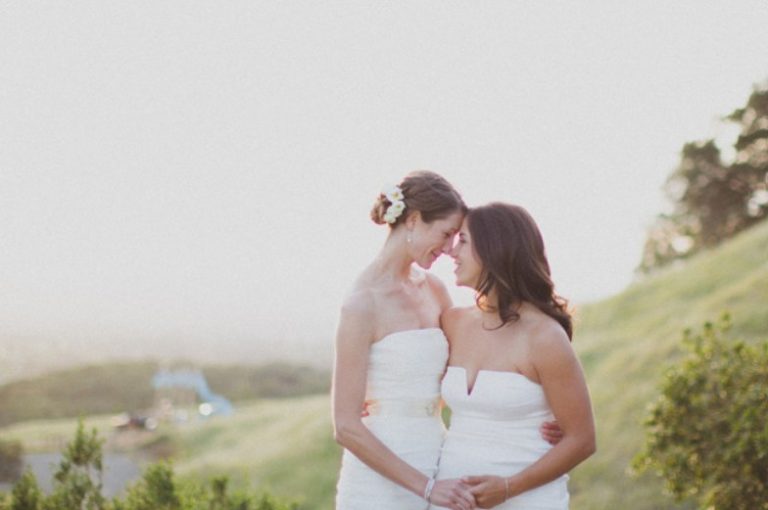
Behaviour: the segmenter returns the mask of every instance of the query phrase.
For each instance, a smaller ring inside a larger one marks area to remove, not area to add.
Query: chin
[[[461,276],[457,275],[456,274],[456,278],[455,282],[456,286],[463,287],[471,288],[476,290],[476,285],[472,282],[467,281],[467,279]]]
[[[433,264],[434,261],[426,261],[428,262],[422,261],[417,261],[417,265],[423,269],[428,270],[430,269]]]

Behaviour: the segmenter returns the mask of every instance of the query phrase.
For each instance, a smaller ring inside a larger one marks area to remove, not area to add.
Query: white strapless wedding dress
[[[435,475],[445,430],[439,411],[440,383],[448,358],[448,343],[440,328],[428,328],[402,331],[387,335],[371,346],[368,369],[366,396],[369,415],[362,420],[372,433],[400,458],[429,477]],[[336,510],[424,510],[429,506],[425,500],[380,475],[359,460],[350,451],[344,450],[337,489]]]
[[[521,471],[543,456],[552,446],[541,437],[539,430],[540,424],[553,418],[542,387],[521,374],[512,372],[480,370],[470,394],[465,368],[449,366],[442,383],[442,397],[452,412],[450,426],[446,435],[439,463],[438,479],[458,478],[469,475],[489,475],[510,476]],[[556,480],[521,494],[493,508],[497,510],[567,510],[569,502],[567,486],[568,475],[563,475]]]

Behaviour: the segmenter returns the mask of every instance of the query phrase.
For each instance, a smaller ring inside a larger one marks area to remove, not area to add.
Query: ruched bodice
[[[397,332],[386,336],[371,346],[367,376],[366,401],[370,404],[380,403],[382,411],[386,411],[387,403],[396,402],[398,406],[406,402],[417,404],[437,401],[440,397],[440,382],[445,369],[448,353],[447,342],[440,328],[429,328]]]
[[[370,349],[367,373],[366,402],[369,415],[362,420],[370,431],[400,458],[428,476],[434,476],[445,430],[439,414],[440,383],[448,357],[448,343],[440,328],[427,328],[391,333],[373,344]],[[336,510],[423,510],[428,506],[424,500],[376,473],[346,449],[342,458],[342,466],[337,489]]]
[[[442,479],[484,474],[510,476],[523,470],[547,453],[552,446],[541,437],[539,429],[542,422],[554,419],[542,387],[520,373],[485,370],[479,371],[470,393],[468,386],[467,372],[464,368],[451,366],[447,370],[442,383],[442,397],[452,412],[450,425],[441,454],[438,478]],[[567,474],[554,481],[524,493],[495,508],[501,510],[563,510],[568,508]]]

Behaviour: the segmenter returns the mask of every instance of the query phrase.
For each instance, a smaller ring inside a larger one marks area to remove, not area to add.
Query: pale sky
[[[265,356],[329,360],[337,311],[344,290],[383,244],[387,229],[368,220],[369,210],[380,188],[414,169],[432,169],[447,177],[473,206],[497,199],[526,206],[542,228],[558,291],[578,304],[618,293],[631,282],[648,226],[665,205],[661,187],[686,141],[730,134],[717,120],[745,103],[753,85],[768,78],[768,3],[763,0],[723,2],[692,0],[638,2],[408,1],[369,2],[275,1],[4,1],[0,6],[0,343],[15,346],[0,353],[8,357],[26,341],[55,345],[57,350],[108,349],[112,353],[174,355],[183,341],[203,358],[227,351],[247,363]],[[452,262],[444,256],[433,269],[452,288]],[[453,291],[458,303],[471,303],[471,293]]]

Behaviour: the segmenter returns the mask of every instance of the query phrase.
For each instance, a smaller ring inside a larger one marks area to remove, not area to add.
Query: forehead
[[[445,218],[438,219],[433,222],[434,226],[443,229],[449,229],[458,230],[462,223],[464,216],[461,212],[455,212]]]

